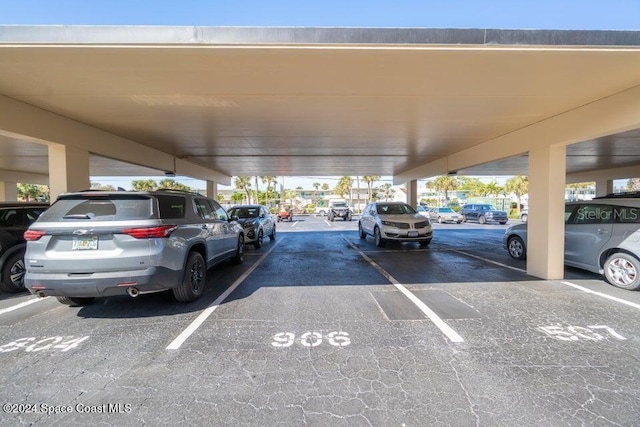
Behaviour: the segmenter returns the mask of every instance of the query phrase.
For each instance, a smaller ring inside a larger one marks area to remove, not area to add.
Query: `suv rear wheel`
[[[183,279],[181,284],[177,287],[173,289],[173,293],[176,300],[183,302],[193,301],[200,297],[204,289],[206,281],[206,266],[204,262],[204,259],[200,253],[194,251],[189,254],[185,267]]]
[[[359,225],[359,235],[360,239],[366,239],[366,234],[362,227],[362,226],[359,222],[358,227]]]
[[[619,252],[612,255],[605,261],[604,268],[604,273],[608,282],[618,287],[629,290],[636,290],[640,289],[640,262],[637,258],[625,253]]]
[[[0,284],[0,289],[9,293],[16,293],[25,290],[24,283],[25,266],[24,265],[24,251],[19,251],[8,257],[2,271],[2,281]]]

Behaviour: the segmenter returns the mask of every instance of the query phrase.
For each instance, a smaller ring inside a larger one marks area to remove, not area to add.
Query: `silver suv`
[[[230,219],[226,211],[214,200],[192,193],[159,190],[154,192],[112,192],[92,191],[64,194],[30,226],[24,235],[27,245],[25,257],[26,271],[24,281],[25,287],[38,296],[56,296],[61,303],[72,305],[85,305],[100,297],[124,295],[135,297],[141,294],[171,290],[178,301],[191,301],[200,297],[205,286],[207,268],[230,257],[233,263],[242,263],[244,256],[244,236],[240,225]]]
[[[590,201],[573,202],[565,205],[565,264],[574,267],[605,275],[608,282],[618,287],[630,290],[640,290],[640,195],[635,194],[616,194],[596,198]],[[514,259],[526,259],[527,224],[520,224],[507,229],[503,237],[503,245]]]
[[[362,214],[358,224],[360,239],[366,239],[367,235],[373,236],[376,246],[380,247],[384,247],[387,241],[412,242],[419,242],[420,246],[426,246],[430,244],[433,236],[430,220],[417,213],[415,209],[403,202],[373,202],[366,206]]]

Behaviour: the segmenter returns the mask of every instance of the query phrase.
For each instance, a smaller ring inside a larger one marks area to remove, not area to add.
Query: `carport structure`
[[[529,174],[530,220],[528,274],[552,280],[563,277],[564,183],[596,180],[598,194],[610,192],[613,179],[640,176],[640,31],[568,31],[468,29],[122,27],[70,27],[0,26],[0,33],[0,199],[15,199],[15,182],[49,183],[52,197],[64,192],[88,188],[90,175],[157,175],[167,172],[206,180],[208,194],[215,195],[216,183],[229,184],[233,175],[392,175],[396,184],[407,183],[410,204],[417,203],[417,179],[444,174],[487,175]]]

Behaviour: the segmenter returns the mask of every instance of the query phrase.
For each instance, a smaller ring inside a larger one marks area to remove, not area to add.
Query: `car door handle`
[[[597,229],[596,232],[598,234],[607,234],[608,232],[608,230],[604,229]]]
[[[202,224],[201,227],[203,229],[207,229],[208,227],[208,225],[206,224]]]

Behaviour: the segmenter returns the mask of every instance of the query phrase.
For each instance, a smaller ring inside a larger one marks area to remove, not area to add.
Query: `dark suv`
[[[470,221],[476,221],[481,224],[484,224],[488,222],[497,222],[501,224],[506,224],[508,220],[508,216],[506,211],[499,210],[490,204],[481,204],[471,203],[473,204],[468,204],[463,207],[460,212],[463,218],[463,222]]]
[[[32,223],[50,206],[46,203],[14,202],[2,202],[0,205],[0,289],[6,292],[15,293],[25,290],[23,279],[25,270],[23,261],[26,244],[23,235],[31,223]]]
[[[230,258],[235,263],[242,263],[244,255],[244,235],[241,226],[230,218],[225,210],[215,201],[197,194],[175,191],[133,192],[114,192],[89,191],[61,195],[24,234],[27,241],[25,287],[38,296],[56,296],[60,302],[70,305],[82,305],[92,302],[95,297],[126,295],[136,297],[141,294],[170,290],[178,301],[191,301],[200,297],[205,287],[207,269],[217,263]]]

